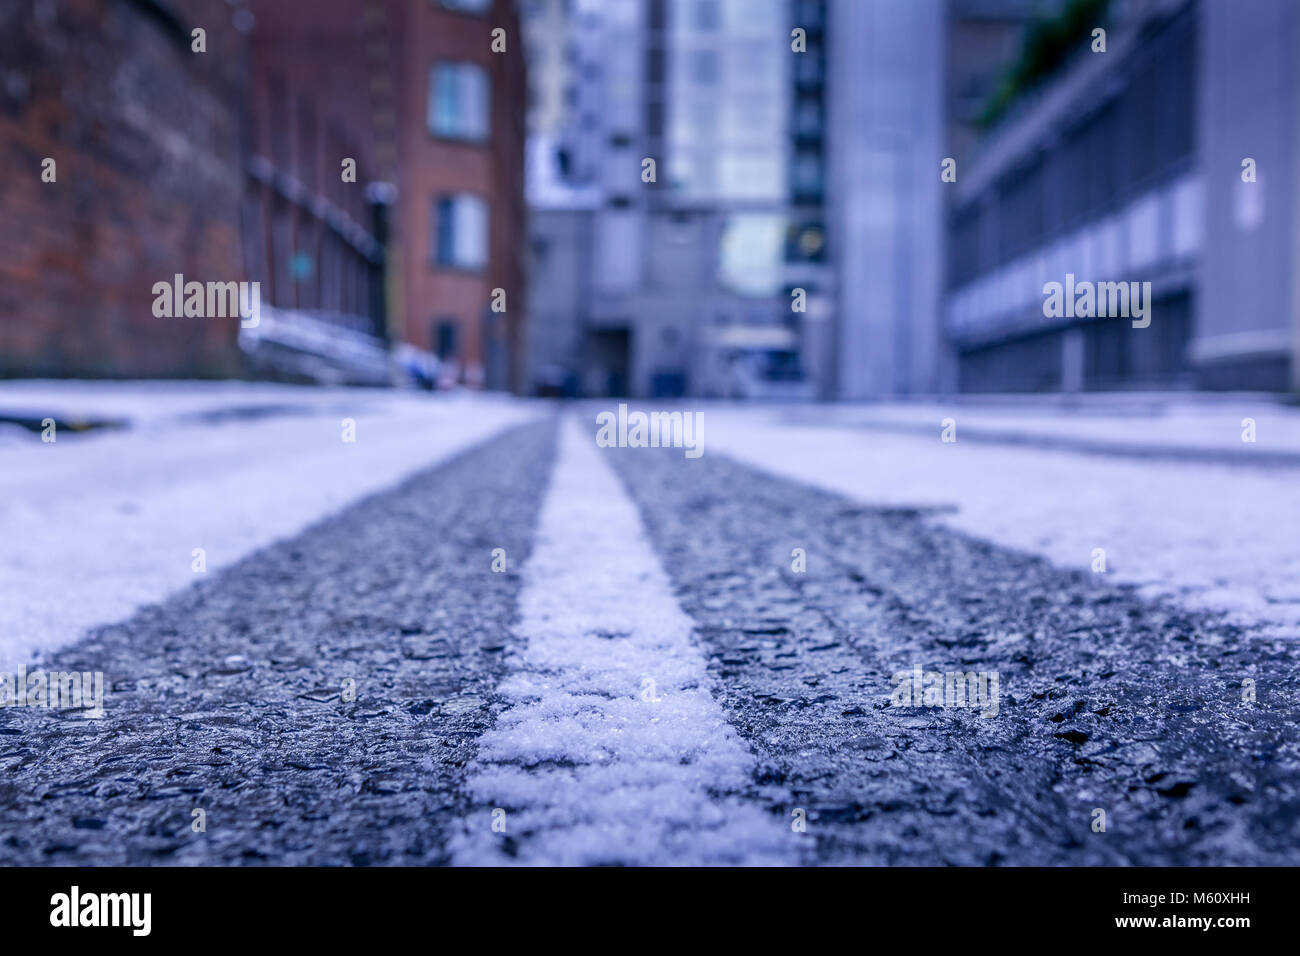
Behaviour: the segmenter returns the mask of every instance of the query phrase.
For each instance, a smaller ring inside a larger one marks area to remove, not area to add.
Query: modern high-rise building
[[[594,219],[603,199],[597,183],[597,167],[601,154],[599,43],[602,22],[598,5],[580,0],[522,0],[521,15],[528,67],[526,195],[529,211],[528,251],[531,263],[525,376],[526,390],[536,393],[577,396],[587,347],[587,318],[591,299]]]
[[[785,291],[790,300],[786,322],[797,339],[797,348],[771,355],[768,378],[800,384],[799,397],[831,397],[835,370],[833,308],[836,286],[827,239],[827,174],[830,138],[828,123],[829,54],[828,50],[829,0],[795,0],[790,5],[789,33],[793,52],[797,51],[790,74],[791,90],[788,113],[789,146],[785,248]]]
[[[718,395],[754,392],[798,365],[800,334],[792,326],[786,267],[790,196],[792,61],[790,0],[533,0],[523,6],[534,78],[530,157],[530,201],[533,206],[533,301],[539,324],[530,343],[536,389],[552,389],[562,379],[580,393],[651,396]]]
[[[784,372],[810,377],[822,398],[854,399],[943,392],[1186,387],[1280,389],[1300,384],[1300,288],[1292,277],[1300,240],[1300,70],[1292,53],[1300,36],[1300,7],[1289,0],[881,0],[772,1],[664,0],[554,3],[533,2],[554,12],[554,109],[545,110],[552,182],[567,186],[536,207],[554,234],[533,233],[539,291],[566,332],[546,337],[549,379],[572,391],[650,395],[760,394]],[[1042,290],[1049,281],[1151,283],[1151,325],[1137,329],[1125,317],[1048,316]],[[804,290],[808,312],[793,313],[790,296]],[[657,166],[654,182],[640,181],[647,159]],[[805,49],[795,53],[791,33],[800,30]]]

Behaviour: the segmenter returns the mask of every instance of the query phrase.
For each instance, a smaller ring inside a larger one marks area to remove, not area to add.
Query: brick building
[[[515,385],[522,296],[519,238],[522,234],[523,68],[512,3],[507,0],[317,0],[306,18],[298,8],[272,0],[254,0],[250,89],[252,142],[245,236],[251,272],[264,282],[277,320],[315,320],[343,330],[412,344],[443,359],[444,380],[498,388]],[[505,289],[506,313],[493,313],[489,306],[494,288]],[[505,29],[505,53],[492,53],[492,30]],[[343,182],[341,164],[350,158],[356,165],[356,182]],[[364,339],[355,339],[352,351],[364,348]]]
[[[517,387],[522,379],[524,66],[513,0],[316,0],[308,7],[268,0],[19,0],[0,11],[0,150],[7,170],[31,171],[0,181],[0,210],[7,224],[0,266],[0,374],[179,376],[236,374],[247,368],[331,380],[385,380],[387,344],[400,341],[440,354],[446,379],[490,387]],[[260,284],[264,321],[252,332],[231,319],[158,319],[152,315],[153,284],[178,274],[200,282],[252,280]],[[41,182],[43,158],[56,159],[56,182]],[[191,50],[191,30],[205,29],[206,53]],[[506,313],[492,312],[493,289],[504,290]],[[504,29],[505,51],[492,52],[493,30]],[[355,178],[343,175],[345,161],[355,162]]]
[[[272,0],[252,0],[247,172],[243,219],[245,257],[250,276],[261,283],[264,320],[240,338],[251,364],[259,373],[378,384],[388,379],[386,340],[389,336],[385,282],[384,230],[386,213],[376,184],[396,180],[397,89],[401,51],[400,28],[389,0],[317,0],[306,17],[301,7]]]
[[[236,28],[238,13],[222,0],[173,0],[167,4],[122,0],[14,0],[0,9],[0,206],[0,375],[97,376],[226,375],[238,370],[237,319],[156,318],[153,314],[153,284],[181,273],[200,282],[242,278],[239,219],[242,186],[240,108],[247,40]],[[192,52],[191,29],[204,28],[208,54]],[[53,181],[42,181],[47,159],[53,160]]]
[[[511,0],[434,0],[405,6],[402,94],[400,205],[398,217],[402,298],[402,337],[448,361],[460,380],[472,385],[521,390],[523,386],[524,263],[526,254],[526,211],[523,190],[526,81],[517,13]],[[505,312],[491,311],[493,289],[505,290]],[[505,52],[492,52],[493,30],[504,30]]]

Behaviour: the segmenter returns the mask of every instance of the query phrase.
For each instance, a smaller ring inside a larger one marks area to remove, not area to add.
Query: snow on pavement
[[[747,784],[753,758],[714,700],[704,657],[692,641],[692,622],[679,607],[632,503],[595,445],[593,434],[566,420],[550,488],[544,501],[535,547],[526,569],[518,635],[526,643],[499,691],[509,706],[480,741],[478,762],[470,777],[470,793],[482,807],[452,844],[455,862],[474,865],[510,862],[506,846],[517,852],[515,863],[572,865],[610,863],[654,865],[784,862],[792,851],[790,830],[755,807],[728,795]],[[493,809],[505,810],[504,832],[493,832]]]
[[[1079,404],[1065,407],[1066,398],[1035,395],[974,403],[969,395],[948,403],[924,402],[788,406],[784,418],[795,424],[901,428],[927,435],[936,432],[943,418],[954,418],[961,434],[998,440],[1011,439],[1037,445],[1068,444],[1146,453],[1178,451],[1238,458],[1244,463],[1266,456],[1300,458],[1300,414],[1269,396],[1179,396],[1127,394],[1090,394],[1084,398],[1072,397]],[[1255,424],[1256,442],[1242,442],[1243,424],[1247,419]]]
[[[233,380],[197,381],[152,380],[124,381],[31,379],[0,382],[0,414],[22,414],[37,418],[51,416],[65,420],[128,420],[134,429],[182,424],[208,412],[250,411],[260,409],[299,409],[305,412],[364,402],[410,402],[417,396],[378,388],[335,388]]]
[[[53,444],[32,436],[0,445],[0,672],[73,642],[91,627],[116,621],[196,580],[194,549],[204,548],[208,574],[345,506],[533,416],[541,410],[501,398],[452,399],[387,391],[259,386],[259,395],[303,406],[294,414],[199,425],[162,411],[194,413],[251,402],[250,394],[196,383],[115,387],[108,406],[93,400],[94,390],[71,390],[57,403],[30,389],[0,388],[0,407],[71,409],[78,414],[105,407],[138,423],[134,429],[81,434],[60,433]],[[356,421],[356,442],[343,441],[343,418]]]
[[[1090,569],[1095,548],[1104,548],[1107,572],[1153,596],[1170,596],[1190,607],[1227,612],[1232,620],[1245,624],[1266,624],[1270,635],[1300,638],[1300,469],[1287,467],[1253,469],[1211,463],[1124,458],[961,440],[959,415],[956,443],[942,443],[939,420],[933,421],[933,438],[852,428],[799,426],[779,423],[770,412],[719,409],[706,411],[711,432],[705,454],[722,453],[754,466],[874,505],[951,507],[936,520],[986,540],[1041,555],[1063,567]]]

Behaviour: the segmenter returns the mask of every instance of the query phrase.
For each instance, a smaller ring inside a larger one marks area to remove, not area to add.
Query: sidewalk
[[[426,394],[379,388],[322,387],[234,380],[216,381],[129,380],[123,381],[61,380],[30,380],[0,381],[0,431],[17,423],[53,417],[60,429],[136,428],[179,425],[291,414],[322,413],[340,405],[369,407],[384,402],[429,400]]]
[[[1274,395],[1215,395],[1148,393],[1127,395],[1105,394],[1082,396],[962,396],[943,401],[817,406],[784,409],[780,419],[794,425],[849,427],[938,436],[946,418],[954,419],[959,441],[991,442],[1103,454],[1205,461],[1228,464],[1300,465],[1300,407],[1284,405]],[[1243,441],[1245,419],[1254,420],[1255,442]]]
[[[866,507],[925,511],[939,522],[983,540],[1041,556],[1061,567],[1099,574],[1139,587],[1146,596],[1172,598],[1187,607],[1225,612],[1233,622],[1277,637],[1300,638],[1300,551],[1295,530],[1300,524],[1300,455],[1280,437],[1295,431],[1294,412],[1261,402],[1172,409],[1148,420],[1116,415],[1076,415],[1057,409],[1027,409],[1022,417],[1003,408],[929,405],[836,406],[824,409],[718,407],[705,412],[704,455],[723,454],[763,470],[856,499]],[[1241,443],[1241,418],[1256,417],[1257,443]],[[957,442],[943,442],[941,420],[955,419]],[[991,440],[995,427],[1006,431],[1006,441]]]

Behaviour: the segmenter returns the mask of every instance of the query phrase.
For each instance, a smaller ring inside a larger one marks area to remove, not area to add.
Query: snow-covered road
[[[1136,422],[1114,454],[1060,440],[1079,423],[1061,420],[1050,448],[1034,446],[1047,412],[1007,443],[963,434],[966,412],[956,411],[956,442],[917,430],[916,410],[704,407],[703,455],[597,443],[595,408],[451,396],[259,386],[36,386],[0,385],[0,410],[23,420],[125,418],[133,427],[41,438],[13,427],[0,444],[0,672],[39,651],[51,667],[104,674],[103,711],[83,720],[74,708],[0,707],[6,799],[0,809],[0,862],[630,864],[797,863],[1137,864],[1300,863],[1294,687],[1300,676],[1299,470],[1278,460],[1225,463],[1224,418],[1212,404],[1181,419],[1180,458],[1144,456]],[[992,706],[895,702],[895,676],[917,670],[995,676]],[[1286,455],[1292,412],[1261,410],[1265,451]],[[207,811],[208,831],[190,831],[193,810]],[[1091,828],[1097,808],[1109,814],[1109,833]]]
[[[227,384],[56,385],[0,384],[0,412],[23,411],[35,417],[84,415],[127,419],[133,427],[80,434],[56,431],[53,444],[13,432],[0,447],[0,671],[71,643],[93,625],[113,622],[239,559],[417,471],[540,413],[540,409],[503,399],[441,399],[389,390],[317,389],[262,385],[240,388]]]

